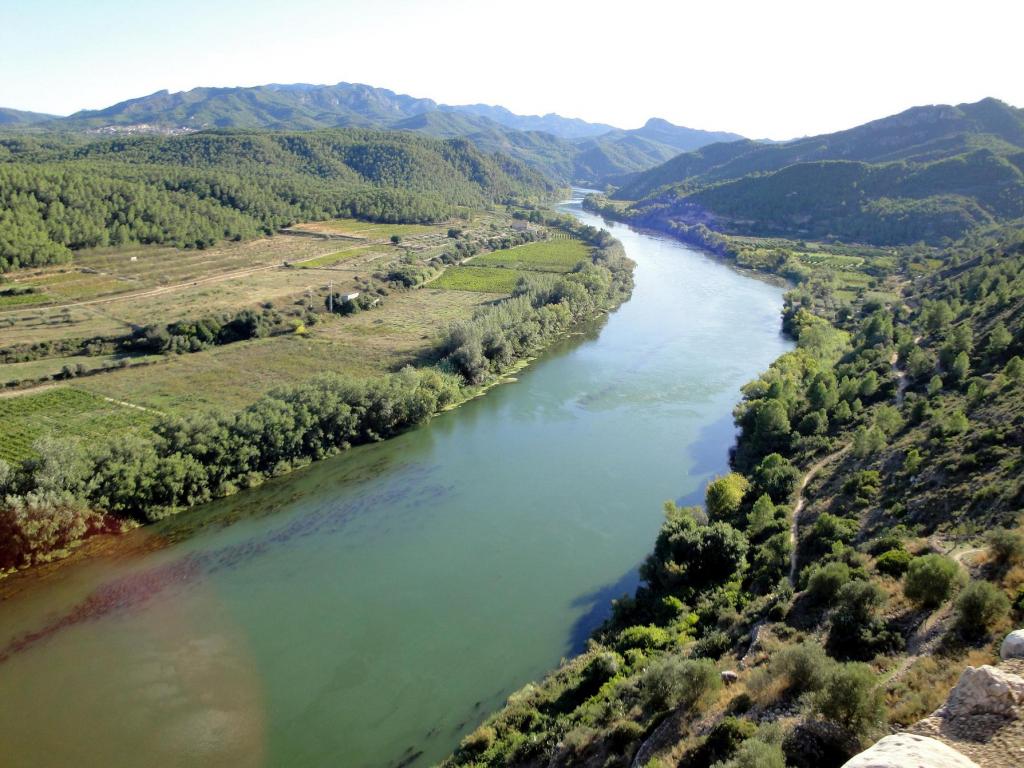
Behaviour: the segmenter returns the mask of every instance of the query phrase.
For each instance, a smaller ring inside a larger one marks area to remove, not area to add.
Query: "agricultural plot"
[[[813,266],[822,266],[840,269],[850,269],[857,268],[863,265],[865,261],[863,257],[833,254],[829,253],[816,252],[812,253],[799,253],[800,260],[806,264]]]
[[[531,243],[474,257],[470,263],[475,266],[497,266],[515,269],[554,272],[567,272],[572,270],[578,262],[588,259],[590,249],[580,241],[567,239],[556,239]]]
[[[0,310],[10,308],[16,308],[47,303],[53,300],[51,296],[41,292],[27,293],[7,295],[0,295]]]
[[[151,427],[158,415],[109,401],[102,397],[77,388],[60,387],[33,394],[0,398],[0,458],[8,462],[18,462],[32,455],[34,442],[48,434],[77,437],[87,443],[107,435]]]
[[[526,273],[522,271],[502,267],[480,266],[465,265],[465,266],[450,267],[438,278],[430,283],[431,287],[443,289],[503,294],[511,293],[515,288],[518,279]]]
[[[352,260],[380,250],[380,246],[365,246],[351,248],[322,256],[295,264],[294,266],[305,269],[316,268],[330,268],[342,262],[348,262]]]
[[[395,235],[403,238],[434,233],[447,229],[448,224],[393,224],[368,222],[351,219],[337,219],[328,221],[308,223],[300,225],[294,228],[301,231],[322,232],[369,240],[386,240]]]

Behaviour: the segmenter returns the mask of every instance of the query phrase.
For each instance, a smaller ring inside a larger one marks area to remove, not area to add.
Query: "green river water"
[[[780,333],[781,288],[740,273],[678,242],[607,223],[637,264],[635,293],[627,304],[585,333],[557,344],[511,382],[395,440],[358,449],[228,499],[132,534],[106,554],[69,565],[0,605],[0,765],[12,766],[218,766],[426,766],[437,762],[511,693],[579,648],[615,598],[635,588],[637,566],[652,546],[666,499],[696,502],[707,479],[725,470],[734,432],[730,414],[742,386],[790,346]],[[590,224],[601,224],[575,202],[562,206]]]

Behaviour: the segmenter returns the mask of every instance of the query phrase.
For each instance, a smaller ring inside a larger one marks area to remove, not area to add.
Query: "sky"
[[[1019,0],[843,1],[619,0],[518,0],[512,3],[458,0],[286,0],[174,0],[0,0],[0,106],[59,114],[102,107],[164,89],[178,91],[200,86],[250,86],[259,84],[360,82],[449,104],[496,103],[522,114],[556,113],[631,129],[654,115],[693,128],[733,131],[752,138],[782,139],[841,130],[921,104],[974,102],[988,95],[1024,107],[1024,59],[1019,52],[1024,6]]]

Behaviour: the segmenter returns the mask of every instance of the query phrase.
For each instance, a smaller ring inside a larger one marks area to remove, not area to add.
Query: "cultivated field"
[[[9,382],[43,382],[27,389],[0,391],[0,459],[17,460],[26,456],[35,440],[49,433],[95,439],[127,429],[146,428],[162,415],[186,415],[202,409],[240,409],[270,390],[329,370],[360,377],[379,375],[425,359],[447,325],[513,289],[520,270],[496,267],[452,267],[435,283],[413,289],[390,286],[375,308],[344,317],[324,311],[329,286],[340,293],[362,290],[398,264],[423,264],[454,247],[447,222],[431,225],[380,225],[344,220],[301,225],[310,235],[278,235],[199,251],[149,247],[111,248],[77,253],[70,265],[12,273],[3,287],[22,303],[0,304],[0,348],[15,349],[101,337],[124,337],[143,327],[272,307],[290,318],[297,331],[180,354],[153,355],[28,353],[33,359],[0,365],[0,386]],[[470,223],[458,222],[465,237],[486,237],[511,232],[507,215],[478,211]],[[578,244],[562,240],[546,257],[531,256],[538,268],[556,268]],[[463,271],[471,269],[478,286],[470,290],[442,290],[442,282],[458,282]],[[389,240],[394,233],[402,238],[397,246]]]
[[[588,258],[589,248],[579,241],[566,239],[559,239],[525,244],[511,249],[502,250],[474,257],[470,263],[475,266],[497,266],[525,270],[557,272],[567,272],[572,270],[577,263]]]

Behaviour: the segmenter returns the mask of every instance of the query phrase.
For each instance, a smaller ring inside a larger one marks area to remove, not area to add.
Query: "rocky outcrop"
[[[942,768],[979,768],[977,764],[957,751],[937,740],[928,737],[907,733],[885,737],[865,751],[855,756],[844,764],[843,768]]]
[[[934,714],[938,716],[952,718],[989,714],[1012,717],[1016,706],[1024,702],[1024,678],[988,665],[977,667],[967,667],[943,707]]]
[[[1016,658],[1024,658],[1024,629],[1020,629],[1008,634],[1001,645],[1000,653],[1001,659],[1006,660]]]

